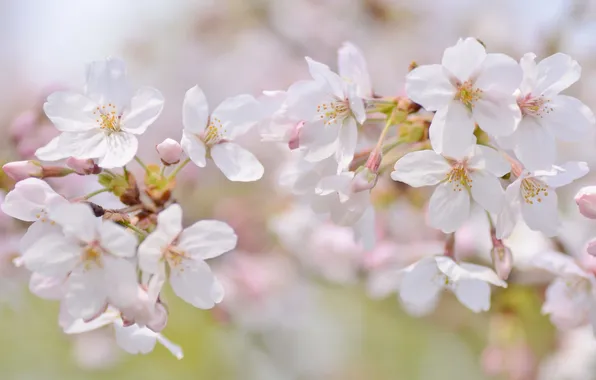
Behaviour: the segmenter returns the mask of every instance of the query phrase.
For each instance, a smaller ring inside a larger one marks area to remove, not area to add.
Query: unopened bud
[[[587,244],[586,249],[587,253],[593,256],[596,256],[596,239],[591,239]]]
[[[378,173],[379,168],[382,161],[382,152],[377,149],[374,149],[370,154],[365,165],[365,167],[375,174]]]
[[[299,148],[300,141],[299,140],[300,131],[304,124],[303,120],[294,126],[291,132],[290,139],[288,142],[288,145],[291,150],[295,150],[295,149]]]
[[[580,213],[584,216],[591,219],[596,219],[596,186],[588,186],[590,187],[585,187],[580,190],[575,197],[576,204],[578,205]]]
[[[99,174],[101,170],[97,165],[92,159],[78,159],[73,157],[67,158],[66,164],[69,168],[73,169],[76,173],[80,175],[84,175]]]
[[[494,269],[497,274],[502,280],[506,280],[508,278],[513,266],[513,259],[511,250],[507,247],[501,243],[499,244],[495,244],[491,251],[491,256],[493,263]]]
[[[369,190],[373,188],[376,184],[378,176],[375,172],[372,172],[369,168],[365,167],[357,172],[352,180],[351,185],[351,191],[355,193]]]
[[[16,161],[5,164],[2,168],[6,175],[16,181],[20,181],[32,177],[41,178],[43,175],[43,169],[40,163],[36,161]]]
[[[156,149],[159,155],[161,160],[164,165],[172,165],[176,164],[180,161],[182,154],[182,148],[180,144],[176,141],[172,139],[168,138],[156,146]]]

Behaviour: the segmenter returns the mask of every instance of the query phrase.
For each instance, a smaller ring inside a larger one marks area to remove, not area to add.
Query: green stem
[[[122,221],[121,223],[126,227],[132,230],[138,234],[143,237],[146,237],[148,234],[146,232],[131,224],[130,222]]]
[[[143,161],[137,156],[134,157],[134,158],[139,165],[147,172],[149,171],[147,167]]]
[[[87,200],[97,195],[102,193],[109,192],[110,190],[106,188],[101,188],[103,189],[100,189],[90,193],[83,197],[84,200]]]
[[[175,169],[171,174],[169,177],[169,179],[171,179],[175,178],[180,171],[191,161],[190,158],[188,158],[184,161],[177,167]]]

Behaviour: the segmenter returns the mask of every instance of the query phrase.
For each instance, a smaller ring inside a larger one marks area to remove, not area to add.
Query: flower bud
[[[288,147],[292,150],[299,148],[299,139],[300,131],[305,123],[302,121],[298,123],[293,127],[293,128],[290,135],[290,139],[288,142]]]
[[[77,174],[82,175],[98,174],[101,170],[97,165],[92,159],[79,159],[72,157],[66,160],[66,165],[70,168],[74,170]]]
[[[587,243],[586,250],[589,255],[596,256],[596,239],[592,239]]]
[[[43,169],[40,163],[36,161],[16,161],[5,164],[2,168],[6,175],[16,181],[20,181],[32,177],[40,178],[43,174]]]
[[[493,247],[491,251],[491,256],[493,264],[495,271],[499,277],[503,280],[507,279],[512,269],[513,263],[513,259],[511,250],[507,247],[501,244]]]
[[[351,191],[355,193],[372,189],[376,184],[378,176],[368,168],[365,167],[357,172],[352,180],[351,185]]]
[[[584,187],[579,191],[575,197],[576,204],[578,205],[580,213],[584,216],[591,219],[596,219],[596,186],[590,186],[588,187]]]
[[[176,164],[180,161],[182,154],[182,148],[180,144],[176,141],[172,139],[168,138],[156,146],[156,149],[159,155],[162,162],[166,165],[172,165]]]

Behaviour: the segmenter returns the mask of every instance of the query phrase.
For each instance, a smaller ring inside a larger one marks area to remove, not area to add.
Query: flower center
[[[447,175],[446,180],[451,183],[454,191],[461,191],[465,188],[471,188],[473,180],[469,176],[469,172],[467,166],[465,162],[458,162],[452,165],[452,169]]]
[[[440,272],[435,275],[432,280],[435,284],[441,287],[454,290],[456,286],[456,283],[446,275],[444,273]]]
[[[323,103],[317,106],[317,112],[319,116],[319,119],[323,120],[325,125],[328,125],[336,123],[340,123],[349,115],[350,111],[349,101],[346,99],[342,100],[335,100],[327,103]]]
[[[522,115],[527,115],[542,118],[545,113],[547,114],[554,110],[553,108],[548,106],[550,100],[545,98],[542,96],[532,97],[530,93],[524,97],[518,98],[517,102],[522,112]]]
[[[219,143],[224,139],[223,134],[225,131],[220,120],[221,119],[210,117],[209,119],[209,123],[205,130],[200,138],[208,146],[212,146]]]
[[[117,109],[116,106],[110,103],[107,107],[105,106],[97,106],[93,114],[98,115],[96,121],[99,125],[100,128],[109,134],[116,132],[121,132],[121,126],[120,124],[121,120],[121,115],[117,113]]]
[[[469,80],[459,85],[458,84],[455,99],[461,101],[467,108],[471,109],[474,107],[474,103],[481,98],[482,90],[474,87],[473,82]]]
[[[537,202],[541,202],[543,197],[548,196],[548,186],[541,181],[534,178],[524,178],[521,183],[521,190],[522,196],[524,200],[527,204],[534,204],[535,198]]]
[[[96,243],[92,243],[85,247],[83,254],[83,263],[85,270],[89,270],[93,268],[93,267],[97,267],[102,268],[102,252],[100,248]]]
[[[164,253],[166,259],[171,267],[175,267],[179,266],[182,262],[183,260],[188,259],[188,257],[185,252],[181,250],[177,247],[172,245],[172,246],[167,247]]]

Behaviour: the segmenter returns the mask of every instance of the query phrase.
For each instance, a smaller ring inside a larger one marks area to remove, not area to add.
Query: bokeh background
[[[416,244],[426,251],[443,237],[425,228],[421,205],[425,195],[381,186],[378,204],[389,194],[391,206],[380,215],[390,236],[376,252],[364,252],[352,244],[349,231],[327,225],[314,233],[301,209],[291,209],[291,198],[275,185],[284,154],[277,146],[260,143],[256,131],[244,140],[263,162],[267,173],[261,182],[243,185],[229,182],[216,170],[187,168],[176,194],[190,222],[207,216],[229,221],[240,237],[238,249],[212,264],[226,285],[227,298],[222,306],[208,312],[192,308],[165,291],[171,318],[164,334],[184,348],[185,358],[179,362],[160,346],[147,356],[128,356],[115,345],[109,328],[80,336],[64,336],[57,325],[58,304],[31,297],[27,290],[27,275],[10,264],[23,226],[2,218],[0,249],[0,380],[161,379],[324,380],[403,379],[596,379],[596,341],[589,328],[559,333],[540,312],[543,290],[549,279],[524,267],[524,258],[553,247],[576,255],[596,226],[578,218],[572,198],[579,185],[596,182],[593,175],[561,192],[560,205],[565,216],[563,234],[555,243],[522,229],[510,241],[517,262],[510,288],[494,295],[492,312],[476,315],[446,296],[433,314],[425,317],[412,317],[402,309],[395,295],[378,294],[373,283],[376,270],[388,262],[405,262]],[[133,84],[158,87],[167,99],[163,114],[141,140],[141,156],[148,161],[158,160],[153,147],[167,137],[181,137],[181,105],[185,90],[199,83],[213,106],[230,95],[288,88],[294,81],[309,78],[304,55],[336,67],[336,51],[344,41],[352,41],[364,51],[377,94],[399,95],[410,62],[429,63],[438,61],[444,49],[460,37],[473,36],[482,40],[490,52],[503,52],[517,59],[530,50],[542,58],[560,50],[572,56],[583,66],[582,80],[568,91],[595,109],[596,101],[596,0],[551,0],[414,0],[0,0],[0,161],[27,159],[55,133],[40,113],[44,98],[56,88],[80,88],[84,83],[85,63],[115,55],[126,59]],[[487,225],[473,220],[458,236],[458,253],[486,261],[490,244]],[[52,183],[65,196],[82,195],[98,187],[92,178],[79,177]],[[596,161],[593,139],[560,148],[562,157],[585,160],[593,167]],[[1,186],[8,191],[13,184],[2,176]],[[109,204],[108,197],[97,198]]]

